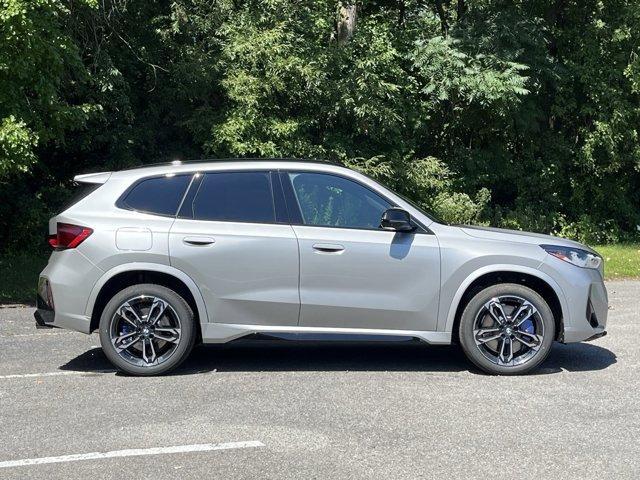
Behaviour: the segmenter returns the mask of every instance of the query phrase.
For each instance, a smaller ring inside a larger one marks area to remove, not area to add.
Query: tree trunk
[[[447,38],[448,36],[449,24],[448,26],[447,15],[445,9],[441,0],[435,0],[435,8],[440,20],[442,33],[443,37]]]
[[[458,0],[457,7],[457,21],[461,21],[466,11],[466,9],[465,0]]]
[[[344,5],[341,1],[339,4],[337,23],[337,36],[338,44],[346,44],[353,36],[355,30],[357,18],[357,11],[355,1],[350,1]]]

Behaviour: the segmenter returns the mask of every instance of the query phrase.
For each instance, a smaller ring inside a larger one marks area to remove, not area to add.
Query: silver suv
[[[430,344],[459,343],[472,363],[492,374],[517,374],[530,371],[546,359],[554,340],[567,343],[593,339],[605,335],[607,300],[601,256],[586,246],[564,239],[515,231],[444,224],[370,178],[349,169],[327,163],[286,160],[184,162],[75,177],[83,190],[70,207],[49,221],[49,241],[54,251],[39,279],[36,318],[38,326],[67,328],[89,334],[98,329],[104,353],[117,368],[136,375],[157,375],[176,367],[187,357],[196,342],[222,343],[250,334],[289,335],[372,335],[416,338]]]

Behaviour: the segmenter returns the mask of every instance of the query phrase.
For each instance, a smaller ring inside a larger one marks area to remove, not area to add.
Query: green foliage
[[[73,83],[81,80],[86,73],[86,69],[81,60],[77,47],[65,28],[65,18],[72,13],[62,2],[51,0],[0,0],[0,179],[12,173],[24,173],[37,162],[36,147],[49,142],[60,144],[64,142],[66,132],[83,126],[91,113],[95,111],[96,105],[89,103],[71,102],[63,99],[60,90],[64,82]]]
[[[0,124],[0,177],[6,176],[7,174],[15,172],[26,172],[37,160],[33,150],[37,143],[37,135],[30,131],[24,122],[17,120],[13,115],[3,118]]]
[[[605,279],[612,280],[627,278],[636,278],[640,277],[640,244],[636,243],[624,243],[615,245],[605,245],[595,246],[596,251],[604,258]]]
[[[625,240],[624,235],[614,221],[610,220],[599,223],[595,222],[589,215],[582,215],[576,222],[567,222],[564,217],[559,217],[554,230],[551,232],[559,236],[575,239],[588,244],[613,244]]]
[[[460,111],[475,103],[481,106],[492,106],[498,103],[506,104],[519,102],[520,97],[530,92],[525,88],[528,78],[522,74],[528,69],[526,65],[505,61],[496,56],[481,53],[471,56],[460,50],[461,42],[455,39],[438,36],[416,42],[416,49],[412,54],[414,65],[424,80],[424,85],[421,91],[432,105],[445,101],[451,101]]]
[[[2,282],[0,282],[0,305],[18,303],[31,304],[35,303],[36,296],[37,280],[39,273],[43,270],[47,263],[47,256],[43,254],[23,253],[0,254],[0,278],[2,278]]]
[[[588,0],[581,2],[478,0],[359,2],[355,31],[338,42],[338,3],[334,0],[305,1],[161,0],[153,3],[127,0],[0,0],[0,242],[10,248],[18,237],[40,238],[47,217],[54,213],[67,193],[71,176],[84,170],[105,170],[178,158],[249,156],[322,157],[354,167],[381,180],[435,215],[454,223],[486,223],[513,228],[556,233],[588,241],[611,242],[635,237],[640,223],[640,7],[632,0]]]

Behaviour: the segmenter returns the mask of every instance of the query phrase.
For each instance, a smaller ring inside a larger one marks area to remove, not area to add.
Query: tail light
[[[91,228],[65,223],[57,223],[57,234],[48,236],[48,242],[55,250],[60,250],[76,248],[80,244],[94,232]]]

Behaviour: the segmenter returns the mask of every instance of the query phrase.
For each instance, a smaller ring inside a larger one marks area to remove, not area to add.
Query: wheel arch
[[[561,338],[564,326],[563,321],[568,315],[568,309],[563,291],[560,287],[551,277],[536,269],[519,266],[502,265],[477,270],[467,277],[456,293],[448,312],[445,331],[452,333],[452,342],[458,343],[458,327],[464,309],[473,296],[479,291],[489,286],[501,283],[513,283],[529,287],[542,296],[553,312],[556,328],[555,340]]]
[[[183,297],[192,309],[198,323],[208,322],[208,315],[202,294],[193,280],[182,271],[168,265],[148,263],[133,263],[119,266],[107,271],[96,283],[93,288],[88,300],[85,313],[90,320],[90,333],[97,329],[102,312],[109,300],[116,292],[131,285],[142,283],[153,283],[170,288]]]

